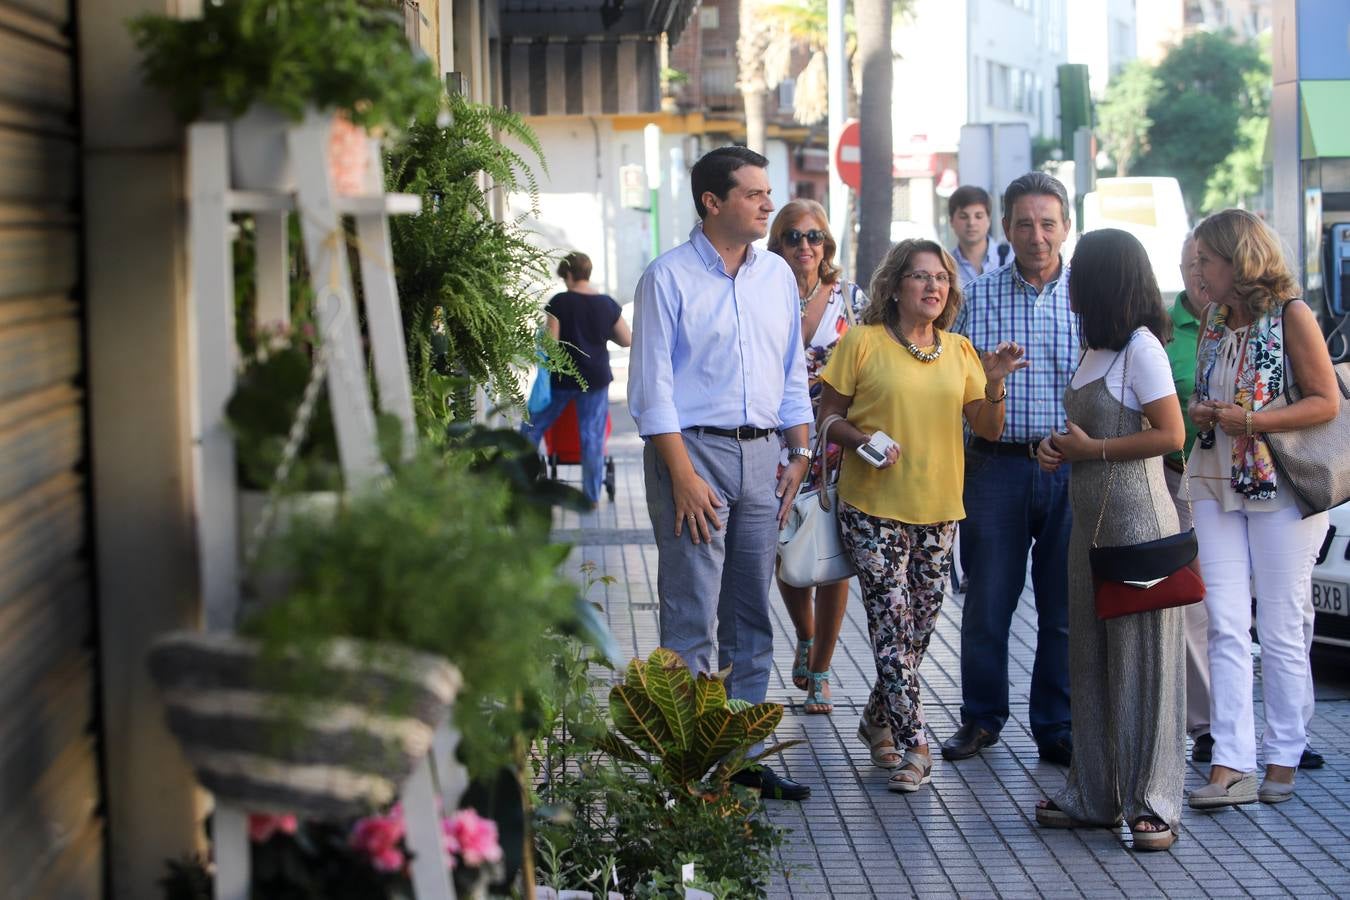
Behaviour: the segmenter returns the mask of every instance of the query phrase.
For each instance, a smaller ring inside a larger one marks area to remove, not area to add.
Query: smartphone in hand
[[[873,467],[879,468],[885,464],[887,451],[892,447],[898,446],[894,440],[881,431],[875,431],[868,442],[857,446],[856,453]]]

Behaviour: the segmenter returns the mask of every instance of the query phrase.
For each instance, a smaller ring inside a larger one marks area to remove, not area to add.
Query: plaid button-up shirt
[[[1038,291],[1023,278],[1015,263],[978,277],[965,288],[965,301],[952,330],[966,335],[978,351],[992,351],[1000,341],[1013,341],[1024,347],[1030,366],[1011,375],[1005,382],[1008,390],[1002,442],[1031,442],[1053,433],[1065,420],[1063,397],[1081,353],[1078,322],[1069,305],[1069,265],[1063,263],[1059,277]]]

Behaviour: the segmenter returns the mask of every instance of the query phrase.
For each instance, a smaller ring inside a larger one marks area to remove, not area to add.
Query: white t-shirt
[[[1119,399],[1122,395],[1122,378],[1125,374],[1125,360],[1119,357],[1128,351],[1128,384],[1123,385],[1125,407],[1135,411],[1142,411],[1143,406],[1158,399],[1176,394],[1171,368],[1165,349],[1156,336],[1146,328],[1142,327],[1135,331],[1125,350],[1091,349],[1086,352],[1071,381],[1072,388],[1080,389],[1106,374],[1107,388],[1111,395]]]

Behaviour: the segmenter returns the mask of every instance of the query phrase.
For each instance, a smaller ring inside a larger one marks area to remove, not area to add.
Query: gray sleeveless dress
[[[1088,552],[1101,508],[1110,463],[1086,460],[1073,463],[1070,484],[1073,525],[1069,551],[1069,658],[1073,743],[1072,763],[1064,789],[1052,799],[1075,820],[1107,825],[1152,814],[1178,829],[1185,775],[1185,708],[1183,610],[1178,608],[1101,620],[1096,617]],[[1098,543],[1107,546],[1142,542],[1177,533],[1178,518],[1167,488],[1161,456],[1143,460],[1118,462]],[[1094,437],[1122,436],[1140,431],[1145,419],[1109,393],[1105,375],[1081,388],[1067,388],[1064,403],[1069,419]],[[1123,352],[1111,366],[1119,365]]]

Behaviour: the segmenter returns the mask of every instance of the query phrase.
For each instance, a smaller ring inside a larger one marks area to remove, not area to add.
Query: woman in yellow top
[[[962,416],[977,436],[997,441],[1004,422],[1005,377],[1026,365],[1021,347],[1006,341],[982,359],[965,336],[947,332],[962,303],[954,259],[936,242],[909,239],[894,246],[873,277],[860,326],[846,332],[821,376],[824,383],[818,422],[836,414],[845,418],[830,425],[829,440],[852,452],[880,430],[898,443],[875,468],[855,453],[845,452],[838,484],[840,532],[857,568],[878,675],[859,727],[859,737],[869,747],[873,764],[897,771],[890,777],[888,789],[909,793],[930,782],[932,766],[920,700],[918,672],[940,610],[957,520],[964,518]]]

